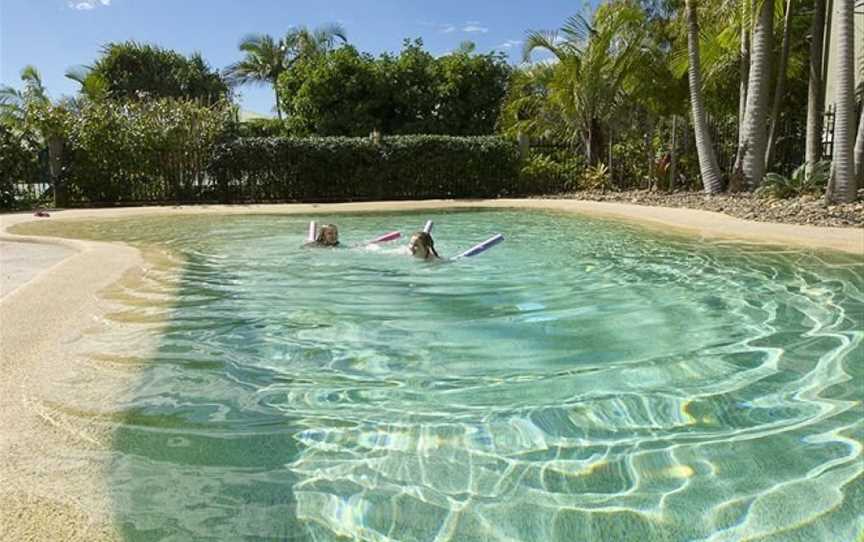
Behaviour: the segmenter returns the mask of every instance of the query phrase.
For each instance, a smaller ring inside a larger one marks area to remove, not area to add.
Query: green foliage
[[[236,125],[234,135],[241,138],[252,137],[282,137],[290,135],[286,124],[278,119],[260,118],[240,122]]]
[[[518,190],[518,149],[514,142],[496,137],[454,137],[428,135],[383,137],[379,145],[367,138],[348,138],[344,137],[243,139],[224,143],[217,148],[209,171],[217,183],[221,199],[226,202],[251,201],[408,199],[472,197],[495,197]]]
[[[16,192],[15,187],[16,183],[34,183],[39,181],[40,170],[37,155],[37,143],[30,138],[6,126],[0,125],[0,209],[7,209],[16,206]]]
[[[520,171],[520,179],[524,193],[533,193],[552,194],[577,190],[585,166],[582,161],[574,157],[558,161],[555,157],[545,154],[533,154],[526,159]]]
[[[346,46],[317,57],[301,62],[280,77],[280,95],[284,97],[283,108],[288,114],[288,123],[292,133],[300,135],[348,136],[361,136],[369,134],[371,130],[379,126],[384,115],[385,89],[374,60],[370,55],[359,53],[354,47]]]
[[[219,73],[211,69],[198,52],[188,57],[174,51],[151,45],[131,41],[120,43],[110,43],[103,48],[102,54],[87,75],[99,82],[98,86],[112,99],[127,100],[169,98],[178,98],[199,100],[208,104],[214,104],[229,97],[229,89]]]
[[[242,39],[239,45],[239,50],[244,53],[244,58],[228,66],[225,71],[225,76],[234,86],[252,83],[273,85],[275,91],[277,116],[282,120],[281,97],[277,83],[281,75],[291,69],[298,62],[311,59],[321,55],[334,48],[338,39],[347,42],[346,32],[341,25],[331,23],[310,31],[306,26],[294,27],[281,39],[277,39],[267,34],[249,34]]]
[[[376,128],[387,134],[408,134],[415,133],[461,135],[480,135],[493,133],[510,70],[501,55],[475,55],[468,48],[437,58],[424,51],[420,40],[406,41],[399,56],[383,55],[377,59],[347,46],[299,62],[279,78],[279,91],[292,133],[303,135],[364,136]]]
[[[819,161],[814,164],[812,173],[807,176],[807,164],[800,165],[789,178],[774,172],[766,174],[762,183],[755,193],[758,195],[782,199],[796,197],[804,195],[820,195],[824,193],[830,176],[831,161]]]
[[[624,105],[644,95],[650,81],[663,79],[657,72],[669,73],[655,57],[660,53],[646,32],[645,12],[633,2],[619,1],[598,7],[590,21],[582,16],[571,17],[559,32],[529,32],[525,41],[524,60],[529,61],[534,50],[544,50],[552,54],[558,62],[548,68],[526,70],[522,81],[517,80],[520,90],[510,94],[510,98],[518,103],[505,105],[506,123],[510,131],[536,132],[543,131],[569,142],[581,141],[589,164],[596,164],[602,156],[609,124]]]
[[[604,191],[613,189],[612,179],[608,167],[601,162],[595,165],[587,167],[583,172],[579,183],[582,188],[589,190],[602,190]]]
[[[231,118],[231,111],[223,103],[208,107],[193,101],[169,99],[124,102],[114,101],[88,102],[79,113],[69,121],[66,133],[64,181],[72,199],[80,203],[98,203],[144,201],[190,200],[199,198],[202,190],[206,190],[206,168],[214,145],[222,135]]]
[[[20,78],[24,87],[20,90],[8,85],[0,86],[0,124],[13,127],[22,130],[26,121],[28,107],[50,105],[50,100],[47,94],[47,90],[43,84],[39,71],[33,65],[28,65],[21,71]]]

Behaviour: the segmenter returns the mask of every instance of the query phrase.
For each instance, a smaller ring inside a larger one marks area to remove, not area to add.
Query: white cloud
[[[499,45],[499,47],[504,49],[508,49],[508,50],[514,47],[521,45],[523,42],[520,40],[508,40],[503,43],[504,44]]]
[[[489,32],[489,28],[484,26],[478,21],[467,21],[463,24],[445,23],[436,23],[425,21],[420,21],[419,24],[426,26],[430,26],[437,27],[439,32],[447,34],[457,32],[457,31],[467,33],[485,33]]]
[[[97,7],[104,6],[110,6],[112,0],[75,0],[68,2],[68,6],[73,9],[78,10],[91,10]]]
[[[479,23],[473,22],[468,22],[463,28],[462,26],[462,31],[468,33],[486,33],[489,31],[488,27],[484,27],[479,25]]]

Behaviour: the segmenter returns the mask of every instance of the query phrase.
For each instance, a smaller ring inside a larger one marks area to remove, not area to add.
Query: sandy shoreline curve
[[[153,215],[243,214],[322,214],[486,208],[559,211],[627,221],[663,231],[685,233],[711,239],[837,251],[864,257],[864,230],[750,222],[714,212],[680,208],[662,208],[616,203],[569,200],[502,199],[498,200],[446,200],[313,204],[213,205],[64,210],[52,213],[51,219],[37,218],[28,213],[0,215],[0,241],[23,242],[62,247],[69,255],[33,276],[0,299],[0,414],[0,530],[1,540],[44,539],[83,540],[105,540],[119,537],[111,523],[110,508],[103,479],[105,466],[96,461],[80,461],[73,467],[56,465],[52,472],[63,471],[69,479],[47,482],[36,457],[51,456],[46,452],[65,443],[106,451],[109,439],[95,425],[82,427],[67,423],[38,407],[41,393],[80,367],[64,362],[71,357],[68,345],[104,315],[106,308],[99,300],[99,294],[128,275],[146,267],[141,251],[126,244],[18,235],[8,231],[18,225],[40,220],[73,220],[112,219]],[[52,489],[61,488],[65,495],[51,495]],[[111,393],[106,393],[103,400],[111,400]]]
[[[864,256],[864,228],[836,228],[748,221],[717,212],[686,208],[657,207],[611,202],[602,202],[567,199],[497,199],[492,200],[437,200],[334,203],[163,206],[64,210],[54,214],[51,219],[91,219],[162,215],[237,214],[280,214],[351,213],[461,209],[528,209],[567,212],[619,220],[669,232],[688,233],[702,238],[774,245],[782,245],[819,250],[831,250]],[[5,231],[19,223],[39,220],[29,215],[0,215],[0,240]]]

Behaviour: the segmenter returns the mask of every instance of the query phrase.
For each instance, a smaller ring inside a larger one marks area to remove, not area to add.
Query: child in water
[[[339,246],[338,229],[335,224],[324,224],[320,229],[314,242],[309,244],[313,246],[322,247],[332,247]]]
[[[430,260],[441,259],[434,247],[434,241],[429,233],[420,231],[413,234],[410,239],[408,247],[412,255],[418,258],[429,261]]]

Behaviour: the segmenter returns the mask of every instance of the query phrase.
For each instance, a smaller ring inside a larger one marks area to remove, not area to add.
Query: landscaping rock
[[[857,202],[826,206],[824,199],[809,195],[786,199],[772,199],[755,196],[749,193],[738,193],[707,196],[702,192],[676,192],[670,193],[645,190],[632,190],[620,192],[580,191],[549,197],[577,199],[591,201],[605,201],[631,203],[639,205],[688,208],[719,212],[742,219],[760,222],[769,222],[834,227],[864,227],[864,190],[859,190]]]

